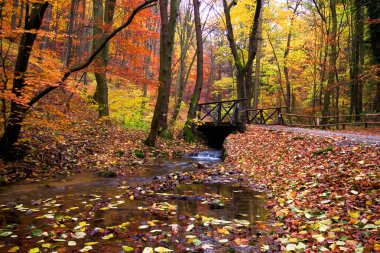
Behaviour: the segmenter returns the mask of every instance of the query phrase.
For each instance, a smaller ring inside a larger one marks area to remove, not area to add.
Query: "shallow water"
[[[129,199],[128,187],[135,187],[139,184],[159,179],[163,176],[175,172],[197,171],[199,163],[208,166],[221,161],[217,151],[204,152],[181,159],[157,161],[156,165],[139,167],[135,175],[127,178],[103,178],[86,173],[68,177],[48,180],[41,183],[0,187],[0,221],[1,227],[0,234],[5,231],[11,231],[13,235],[0,237],[0,244],[7,250],[15,245],[30,248],[35,247],[36,243],[40,236],[30,236],[36,228],[49,232],[49,236],[56,234],[67,234],[73,236],[72,232],[79,221],[86,221],[90,228],[99,227],[103,228],[117,226],[128,221],[128,237],[132,242],[140,241],[140,226],[148,224],[153,228],[171,231],[170,224],[189,222],[192,217],[203,216],[227,221],[242,220],[252,223],[259,221],[264,221],[267,214],[263,206],[265,202],[265,194],[227,183],[191,184],[179,184],[174,190],[147,194],[144,199]],[[101,250],[96,252],[120,252],[120,238],[111,241],[100,240]],[[155,212],[146,210],[166,202],[173,210],[167,210]],[[86,241],[100,241],[96,234],[91,230],[86,237]],[[64,247],[65,243],[57,241],[58,246]],[[148,222],[153,220],[157,222],[153,225]],[[58,233],[57,226],[63,226]],[[174,247],[173,242],[166,245]],[[77,252],[77,249],[67,252]]]

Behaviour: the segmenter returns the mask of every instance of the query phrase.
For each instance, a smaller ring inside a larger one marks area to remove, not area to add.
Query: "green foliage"
[[[137,149],[135,150],[134,151],[134,155],[138,158],[142,158],[140,159],[145,158],[145,154],[144,151]]]
[[[213,87],[214,89],[213,93],[216,94],[228,94],[229,97],[225,97],[225,99],[234,99],[235,97],[235,92],[233,92],[235,90],[235,86],[234,84],[236,83],[234,78],[230,77],[225,77],[220,80],[216,81],[215,82]],[[228,92],[228,91],[232,91],[232,92]]]
[[[185,124],[185,126],[183,132],[184,140],[189,143],[191,143],[195,142],[195,136],[193,132],[192,127],[193,122],[191,121],[187,121]]]
[[[316,150],[318,151],[313,152],[314,157],[315,156],[330,152],[334,151],[333,150],[333,147],[329,146],[328,147],[321,149]]]
[[[106,170],[108,171],[102,171],[97,173],[98,176],[106,178],[112,178],[117,176],[117,175],[114,171],[110,170]]]
[[[164,138],[165,139],[172,139],[173,137],[169,130],[167,129],[164,130],[160,132],[160,137]]]
[[[151,106],[148,102],[146,98],[142,97],[142,91],[138,87],[131,85],[126,88],[120,87],[117,89],[109,89],[109,99],[110,117],[123,126],[130,129],[148,130],[150,126],[150,120],[152,116],[153,110]],[[143,108],[143,104],[145,104],[145,108]]]

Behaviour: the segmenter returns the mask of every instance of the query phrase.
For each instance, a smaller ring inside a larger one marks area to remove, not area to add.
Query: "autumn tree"
[[[49,4],[48,2],[42,2],[28,3],[26,7],[26,16],[23,33],[20,41],[15,66],[12,90],[13,98],[11,102],[11,106],[8,119],[5,126],[5,129],[0,141],[0,156],[7,157],[13,144],[18,140],[23,122],[29,109],[41,99],[54,90],[65,85],[65,83],[71,74],[84,69],[89,66],[110,40],[126,27],[130,25],[134,18],[140,11],[153,6],[156,0],[147,0],[140,4],[132,10],[127,20],[105,37],[99,45],[97,49],[92,52],[82,63],[68,68],[62,75],[59,82],[54,85],[49,85],[42,88],[40,90],[34,91],[31,86],[26,80],[28,67],[30,62],[30,56],[38,33],[30,31],[39,31],[44,14]],[[32,89],[32,94],[29,93]]]
[[[237,5],[237,1],[235,0],[227,3],[227,0],[223,0],[223,4],[225,17],[225,22],[227,33],[227,37],[237,72],[236,73],[237,90],[238,98],[245,98],[249,99],[252,97],[250,93],[252,84],[251,85],[251,80],[252,80],[250,76],[252,72],[251,70],[254,58],[255,58],[257,49],[257,36],[258,24],[261,10],[262,0],[256,0],[256,7],[255,12],[250,30],[248,42],[248,54],[246,60],[241,50],[241,49],[237,43],[231,19],[231,10],[233,6]],[[246,108],[244,101],[240,101],[240,109],[244,111]]]
[[[107,44],[102,50],[98,58],[95,62],[98,68],[95,71],[95,76],[97,85],[95,90],[94,99],[98,105],[99,118],[109,116],[108,101],[108,95],[107,72],[107,68],[109,60],[109,44]],[[100,0],[93,0],[94,25],[93,32],[93,51],[98,47],[99,37],[100,34],[105,34],[105,28],[108,28],[112,25],[116,2],[116,0],[106,0],[104,8],[103,7],[103,2]]]

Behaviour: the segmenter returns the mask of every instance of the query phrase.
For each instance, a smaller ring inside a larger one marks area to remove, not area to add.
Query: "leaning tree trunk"
[[[37,34],[29,31],[34,30],[39,30],[45,12],[48,6],[48,2],[43,3],[33,3],[28,17],[25,21],[24,29],[19,46],[18,53],[15,66],[12,93],[19,99],[23,99],[23,90],[26,86],[25,79],[28,68],[29,60],[30,56]],[[7,125],[0,141],[0,155],[6,158],[9,154],[10,147],[18,140],[23,120],[28,109],[28,106],[17,101],[12,101],[11,104],[10,113]]]

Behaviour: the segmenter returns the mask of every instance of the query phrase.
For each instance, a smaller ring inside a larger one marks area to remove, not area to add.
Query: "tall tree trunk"
[[[186,141],[193,141],[193,132],[194,124],[193,120],[195,119],[196,115],[197,107],[200,97],[203,85],[203,48],[202,29],[200,17],[200,4],[199,0],[193,0],[194,12],[194,16],[196,36],[196,44],[197,48],[196,52],[197,58],[197,71],[196,82],[190,103],[186,121],[183,132]]]
[[[146,141],[146,144],[152,146],[156,146],[156,142],[157,136],[160,130],[163,114],[165,109],[168,105],[171,82],[172,68],[171,69],[173,47],[174,43],[175,27],[179,5],[179,0],[171,0],[170,5],[170,17],[168,11],[168,0],[159,0],[160,11],[161,15],[160,53],[160,58],[159,81],[158,94],[155,108],[153,118],[151,124],[150,132]]]
[[[177,25],[177,31],[179,39],[180,53],[179,65],[178,71],[176,88],[175,99],[175,103],[171,121],[171,125],[174,126],[178,116],[183,98],[184,92],[185,91],[190,73],[195,60],[196,54],[192,57],[191,63],[187,67],[187,54],[189,49],[192,44],[194,36],[193,29],[194,25],[192,12],[191,1],[186,2],[185,13],[183,17],[179,16],[179,21]]]
[[[109,116],[108,94],[107,73],[107,69],[109,58],[109,43],[102,49],[102,50],[99,56],[98,63],[98,69],[95,73],[95,76],[97,84],[96,89],[94,95],[94,100],[98,103],[98,108],[99,118],[105,117]],[[106,30],[103,29],[103,21],[107,29],[112,26],[116,0],[107,0],[105,3],[104,13],[103,10],[103,5],[101,0],[93,0],[94,14],[94,26],[93,35],[101,34],[105,34]],[[97,48],[99,43],[95,41],[100,39],[95,37],[94,38],[93,45],[93,49]]]
[[[16,29],[17,16],[16,11],[18,7],[18,0],[13,0],[12,13],[11,23],[11,27],[13,30]]]
[[[351,93],[352,91],[351,97],[352,101],[351,102],[351,106],[352,106],[351,110],[354,114],[358,115],[362,113],[362,92],[361,67],[361,63],[364,55],[363,54],[364,25],[363,14],[363,6],[364,2],[361,0],[356,0],[354,6],[355,10],[354,29],[353,39],[352,62],[352,73],[351,82],[352,86]],[[355,119],[360,120],[360,116]]]
[[[261,54],[262,34],[262,12],[260,12],[260,16],[258,28],[257,37],[257,51],[256,55],[255,74],[255,80],[253,88],[252,97],[253,95],[253,104],[252,108],[257,111],[259,100],[260,85],[261,65]]]
[[[292,35],[293,23],[296,16],[297,10],[301,2],[300,0],[297,0],[294,8],[293,9],[292,18],[291,16],[289,31],[287,37],[287,42],[286,47],[284,53],[284,66],[283,68],[286,86],[286,104],[287,108],[286,110],[288,113],[292,111],[292,105],[295,103],[292,103],[292,89],[290,81],[288,63],[288,58],[290,51],[290,47]],[[289,10],[292,6],[288,6]]]
[[[24,31],[22,35],[18,50],[14,73],[14,77],[12,89],[12,92],[17,98],[22,99],[23,95],[23,91],[26,85],[25,81],[28,68],[30,55],[38,33],[30,32],[32,30],[39,30],[41,25],[44,14],[48,5],[48,2],[41,3],[32,3],[32,8],[27,8],[31,12],[26,14],[27,16],[25,20]],[[12,100],[11,104],[10,113],[7,126],[0,141],[0,156],[6,157],[9,155],[10,147],[18,140],[23,120],[28,109],[28,106]]]
[[[370,41],[373,57],[373,61],[376,66],[380,64],[380,25],[376,22],[371,22],[370,26],[369,24]],[[371,21],[375,21],[379,19],[380,15],[380,2],[376,0],[367,0],[366,2],[368,15]],[[377,68],[377,82],[375,86],[376,88],[376,95],[373,102],[373,110],[376,112],[380,112],[380,75],[379,66]]]
[[[331,12],[332,24],[330,44],[329,66],[328,77],[328,81],[327,86],[325,91],[323,109],[322,114],[323,116],[327,116],[330,112],[331,92],[332,94],[335,79],[336,71],[337,48],[337,23],[336,4],[336,0],[330,0],[330,8]],[[327,123],[327,119],[323,119],[323,124]]]
[[[282,83],[282,73],[278,58],[273,44],[270,37],[268,31],[267,34],[268,41],[271,47],[273,53],[277,68],[278,78],[279,87],[282,94],[283,99],[286,106],[286,95],[284,91],[284,89]],[[280,99],[280,103],[281,105],[281,101]]]
[[[17,28],[22,27],[23,22],[24,18],[24,17],[25,1],[23,0],[21,0],[21,6],[19,14],[19,18],[18,21]]]
[[[69,19],[68,34],[68,38],[66,51],[65,66],[69,66],[70,61],[71,59],[71,55],[73,40],[74,23],[75,11],[75,4],[76,0],[71,0],[71,5]]]

